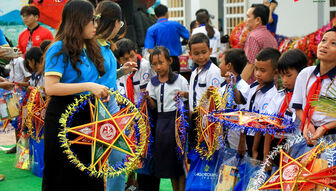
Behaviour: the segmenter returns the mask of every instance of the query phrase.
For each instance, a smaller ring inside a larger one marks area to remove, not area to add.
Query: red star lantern
[[[315,184],[311,182],[307,181],[306,177],[311,176],[312,174],[312,169],[314,161],[320,146],[318,146],[304,154],[296,159],[294,159],[282,150],[281,149],[280,156],[280,164],[279,169],[258,189],[263,190],[270,189],[268,190],[279,189],[286,191],[300,190],[309,190],[315,188]]]

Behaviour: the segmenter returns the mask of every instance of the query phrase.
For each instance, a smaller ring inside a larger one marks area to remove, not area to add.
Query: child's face
[[[322,61],[332,62],[332,63],[336,62],[336,32],[331,31],[326,33],[325,33],[321,41],[318,45],[317,52],[317,58],[321,60]]]
[[[122,65],[128,62],[137,62],[137,56],[135,51],[133,50],[132,50],[128,53],[126,53],[118,59],[119,64]]]
[[[298,74],[298,71],[297,70],[293,68],[289,68],[289,69],[280,72],[280,75],[282,82],[286,89],[293,90],[295,85],[296,78]]]
[[[271,60],[264,61],[260,61],[256,60],[255,64],[255,68],[254,73],[256,78],[260,85],[263,85],[267,83],[268,82],[273,81],[274,76],[276,73],[276,69],[274,69],[272,65]]]
[[[224,77],[226,73],[230,70],[230,66],[229,64],[225,62],[225,55],[223,55],[221,62],[219,66],[219,67],[221,71],[221,76]]]
[[[161,54],[157,55],[153,55],[152,59],[151,64],[155,72],[160,76],[165,77],[163,76],[168,76],[170,66],[171,62],[171,61],[166,59],[163,54],[162,52]]]
[[[201,42],[203,43],[192,44],[191,47],[190,53],[189,53],[193,61],[200,67],[202,67],[207,64],[207,63],[210,59],[210,55],[212,51],[207,45],[205,42]]]

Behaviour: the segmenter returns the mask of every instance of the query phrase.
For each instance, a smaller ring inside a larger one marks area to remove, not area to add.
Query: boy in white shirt
[[[120,77],[117,81],[117,86],[119,91],[123,94],[127,96],[133,103],[137,104],[139,100],[140,93],[145,90],[148,83],[152,76],[153,72],[149,62],[136,53],[136,44],[132,41],[128,39],[122,39],[116,42],[117,49],[113,52],[116,57],[119,65],[123,66],[122,65],[128,62],[134,62],[138,64],[137,71],[131,73]]]
[[[254,112],[261,112],[265,111],[273,96],[278,92],[274,84],[274,77],[277,72],[277,63],[280,56],[280,52],[276,49],[272,48],[266,48],[261,50],[258,54],[256,58],[254,74],[255,74],[257,80],[250,85],[250,89],[247,98],[247,102],[245,106],[244,106],[246,110]],[[264,137],[259,133],[248,132],[245,130],[244,134],[247,134],[245,140],[245,135],[241,135],[241,140],[239,144],[239,148],[244,148],[245,142],[246,141],[248,149],[247,149],[249,156],[262,161],[263,159],[263,155]]]
[[[282,54],[282,55],[279,59],[277,67],[279,72],[284,89],[277,92],[272,99],[265,111],[265,113],[273,115],[278,115],[292,121],[296,120],[295,110],[292,106],[292,98],[295,82],[297,77],[301,70],[307,66],[308,59],[304,52],[298,49],[291,49]],[[272,140],[272,136],[268,134],[265,135],[264,152],[264,161],[271,150],[271,149],[284,141],[285,137],[284,132],[274,136]],[[278,165],[277,161],[275,164]]]
[[[246,104],[247,95],[249,91],[249,86],[240,76],[241,73],[245,66],[248,61],[243,49],[229,49],[223,53],[222,61],[219,67],[221,71],[221,76],[226,78],[226,79],[219,90],[220,95],[223,95],[227,90],[229,84],[233,75],[233,86],[234,98],[233,109],[240,109],[241,104]],[[229,143],[230,148],[238,150],[238,146],[240,134],[240,132],[229,128],[227,139]]]

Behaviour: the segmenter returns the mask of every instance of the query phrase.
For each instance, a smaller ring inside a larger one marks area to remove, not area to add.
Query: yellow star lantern
[[[49,97],[43,98],[41,93],[40,88],[36,88],[32,89],[26,105],[22,108],[23,110],[23,115],[26,117],[23,117],[23,124],[27,124],[26,125],[28,129],[28,132],[32,139],[39,141],[43,136],[41,132],[43,130],[44,122],[45,115],[47,106],[49,101]]]
[[[202,157],[210,158],[218,147],[219,141],[219,137],[221,133],[221,127],[220,123],[211,121],[209,118],[211,112],[219,110],[221,107],[221,101],[220,96],[217,91],[217,89],[211,90],[213,89],[208,89],[200,101],[200,105],[194,111],[198,113],[198,117],[196,118],[197,124],[196,123],[198,139],[197,143],[196,150]]]
[[[59,136],[62,142],[62,147],[66,148],[66,152],[73,163],[82,170],[86,170],[90,172],[91,175],[102,176],[112,176],[117,175],[123,172],[129,172],[135,169],[139,162],[140,155],[143,151],[147,137],[145,123],[139,112],[132,103],[126,101],[127,99],[114,92],[112,93],[116,98],[117,102],[122,102],[125,106],[115,114],[111,115],[100,99],[95,98],[94,105],[90,100],[89,96],[87,95],[76,101],[62,117],[60,121],[65,128],[60,132]],[[68,127],[66,126],[68,118],[80,103],[84,102],[84,100],[87,100],[89,105],[92,122],[74,127]],[[75,155],[70,148],[72,144],[79,144],[91,146],[91,163],[85,166]],[[124,160],[116,162],[116,165],[107,166],[107,160],[113,149],[125,154]],[[78,135],[73,140],[69,140],[65,134],[71,134]]]

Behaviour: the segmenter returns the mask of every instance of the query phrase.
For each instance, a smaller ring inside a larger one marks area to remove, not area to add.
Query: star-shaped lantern
[[[218,110],[221,106],[221,102],[220,97],[216,89],[213,90],[209,90],[205,93],[200,101],[200,106],[195,110],[199,112],[198,113],[197,123],[198,139],[196,150],[201,156],[205,156],[207,158],[211,157],[217,148],[219,141],[219,136],[222,134],[219,122],[211,120],[211,113]]]
[[[133,140],[135,133],[129,133],[127,128],[131,126],[136,114],[130,110],[130,106],[125,107],[113,115],[111,115],[100,99],[95,98],[95,105],[89,102],[90,109],[92,122],[82,125],[74,127],[69,128],[68,131],[74,134],[79,135],[75,140],[69,141],[72,144],[78,144],[91,145],[92,147],[91,163],[88,169],[93,169],[95,168],[100,169],[104,167],[107,161],[107,159],[113,149],[117,150],[130,156],[135,156],[134,150],[136,146]]]
[[[29,135],[35,140],[38,141],[43,137],[43,133],[41,133],[43,129],[44,125],[44,120],[47,106],[49,101],[48,97],[44,98],[43,99],[42,94],[39,88],[34,88],[31,92],[28,100],[26,105],[22,108],[22,123],[27,125]]]
[[[318,146],[309,151],[301,156],[295,159],[290,156],[281,149],[280,154],[280,164],[279,169],[258,189],[263,190],[270,189],[268,190],[279,189],[286,191],[300,190],[310,190],[315,188],[317,183],[318,184],[330,187],[331,186],[322,182],[332,183],[332,181],[326,181],[325,178],[329,176],[330,177],[335,175],[335,167],[329,170],[323,170],[317,173],[313,173],[313,167],[316,160],[317,154],[320,148],[320,144]],[[334,176],[333,180],[333,185],[335,185],[336,180]]]

